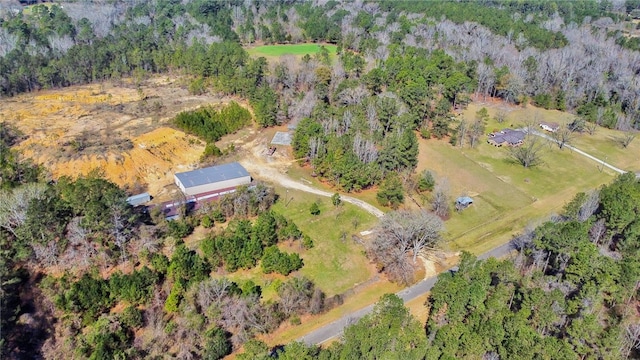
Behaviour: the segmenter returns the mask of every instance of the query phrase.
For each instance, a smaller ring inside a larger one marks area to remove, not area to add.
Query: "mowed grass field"
[[[624,170],[636,172],[640,171],[640,161],[635,154],[640,154],[640,134],[627,148],[623,148],[616,140],[623,134],[621,131],[598,127],[594,135],[589,135],[588,133],[576,134],[572,140],[571,145],[611,164]],[[533,119],[538,117],[548,122],[555,122],[559,124],[568,124],[576,117],[570,113],[553,110],[547,110],[531,106],[525,108],[513,106],[506,106],[502,104],[474,102],[462,113],[468,119],[473,119],[475,112],[483,107],[487,109],[492,118],[501,106],[507,113],[507,120],[502,124],[498,124],[493,121],[490,121],[487,131],[512,125],[517,128],[522,125],[526,119]]]
[[[507,148],[496,148],[486,143],[485,136],[475,149],[454,147],[444,140],[420,140],[420,150],[418,172],[426,169],[434,171],[439,179],[446,178],[449,185],[451,201],[462,195],[468,195],[474,198],[474,204],[460,213],[453,212],[446,224],[445,237],[451,250],[467,250],[479,254],[507,241],[527,226],[542,222],[552,214],[561,212],[564,205],[574,197],[577,192],[591,190],[611,181],[616,174],[606,169],[602,170],[597,163],[567,149],[561,150],[555,145],[540,139],[545,145],[542,155],[545,164],[527,169],[510,159]],[[529,115],[525,113],[521,115],[516,111],[510,112],[508,120],[501,125],[490,121],[486,132],[505,127],[519,127],[520,118]],[[461,115],[469,121],[474,119],[476,111],[482,107],[473,104]],[[546,121],[560,121],[545,117]]]
[[[320,51],[321,46],[323,46],[328,50],[330,59],[334,59],[336,56],[337,46],[328,44],[305,43],[303,44],[290,44],[270,45],[266,45],[246,48],[246,51],[252,56],[258,57],[262,56],[270,60],[276,59],[284,55],[293,55],[299,57],[301,57],[307,54],[312,56]]]
[[[303,233],[308,235],[313,239],[314,247],[308,250],[303,249],[299,241],[281,243],[279,246],[282,251],[299,253],[304,262],[304,266],[297,274],[307,277],[323,290],[328,297],[345,292],[375,276],[375,269],[364,254],[364,248],[352,241],[352,235],[372,228],[376,222],[375,217],[355,206],[344,203],[337,207],[333,206],[330,199],[299,191],[287,190],[276,187],[280,200],[271,208],[275,212],[281,214],[296,224]],[[251,281],[262,287],[264,301],[277,297],[277,289],[280,283],[287,280],[284,276],[276,274],[263,275],[260,265],[252,269],[239,271],[223,275],[240,284]],[[312,217],[309,210],[312,203],[318,201],[322,213]],[[193,243],[192,248],[199,246],[199,241]]]
[[[301,274],[309,278],[329,296],[342,293],[370,279],[374,274],[374,270],[364,253],[364,248],[352,241],[352,235],[372,228],[377,221],[374,216],[357,207],[350,204],[344,203],[337,207],[332,204],[330,198],[323,197],[298,191],[278,189],[278,193],[281,197],[273,207],[274,211],[283,215],[297,225],[303,233],[308,235],[313,239],[314,247],[308,250],[301,250],[297,242],[291,247],[283,244],[285,250],[299,252],[304,262],[304,267],[300,270]],[[313,202],[318,202],[321,212],[318,216],[310,215],[310,207]]]

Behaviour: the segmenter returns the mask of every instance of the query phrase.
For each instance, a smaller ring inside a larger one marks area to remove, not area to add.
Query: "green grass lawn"
[[[286,248],[287,251],[299,251],[304,261],[304,267],[300,270],[301,274],[309,278],[329,296],[341,293],[367,280],[372,276],[371,267],[362,246],[355,244],[352,240],[352,235],[371,228],[376,222],[375,217],[352,205],[344,203],[338,207],[333,206],[330,199],[302,192],[289,190],[288,193],[278,189],[281,198],[273,208],[275,212],[279,213],[296,223],[302,232],[309,235],[314,240],[314,248],[307,250],[299,250],[297,244],[290,248]],[[321,212],[319,216],[311,216],[309,211],[310,205],[315,201],[319,201]]]
[[[281,197],[272,209],[295,223],[303,233],[308,235],[313,239],[314,247],[308,250],[302,249],[299,242],[286,242],[279,245],[282,251],[299,253],[305,263],[299,273],[311,280],[324,291],[327,296],[343,293],[357,285],[368,280],[374,275],[372,266],[366,257],[362,246],[353,242],[352,235],[372,228],[376,222],[375,217],[355,206],[345,203],[336,208],[328,198],[293,190],[286,191],[276,186],[277,193]],[[276,298],[278,285],[288,278],[277,274],[263,274],[259,265],[253,269],[237,271],[229,274],[214,274],[214,276],[224,276],[237,283],[241,284],[250,280],[261,287],[263,300],[267,301]],[[319,201],[321,211],[320,215],[314,216],[310,215],[309,208],[314,201]],[[190,248],[197,249],[201,240],[190,242]]]
[[[626,149],[617,143],[616,139],[622,135],[621,131],[599,127],[594,135],[589,135],[588,133],[576,134],[570,143],[575,147],[624,170],[636,172],[640,171],[640,161],[636,158],[640,151],[640,138],[635,139]],[[555,110],[547,110],[531,106],[525,108],[513,106],[508,108],[501,105],[508,111],[507,119],[503,124],[499,124],[492,119],[488,122],[487,132],[509,126],[520,127],[528,119],[533,119],[537,117],[548,122],[555,122],[561,124],[568,124],[576,117],[572,114]],[[469,120],[473,120],[477,111],[485,106],[492,118],[498,110],[498,105],[475,102],[470,104],[462,115]]]
[[[554,144],[546,144],[543,155],[544,164],[534,168],[526,169],[510,160],[507,148],[496,148],[486,143],[486,137],[475,149],[453,147],[445,141],[434,140],[420,140],[420,153],[417,172],[427,169],[433,170],[439,178],[447,178],[452,199],[462,195],[468,195],[474,197],[474,205],[459,213],[453,213],[445,223],[446,229],[445,237],[451,250],[468,250],[478,254],[504,242],[530,224],[542,221],[552,214],[561,212],[564,205],[574,197],[577,192],[593,189],[612,180],[615,174],[607,169],[601,172],[597,163],[567,149],[561,150]],[[487,127],[487,133],[495,128],[519,127],[522,118],[531,114],[511,111],[506,122],[500,125],[491,120]],[[473,120],[475,113],[481,106],[472,104],[462,115],[469,121]],[[555,112],[556,117],[545,120],[560,122],[564,113]],[[491,116],[497,110],[488,108]]]
[[[262,56],[268,59],[276,59],[281,56],[286,55],[292,55],[301,57],[307,54],[312,56],[320,51],[320,47],[323,46],[329,51],[329,55],[332,60],[336,57],[337,45],[326,45],[311,43],[306,43],[302,44],[267,45],[246,48],[246,51],[252,56]]]

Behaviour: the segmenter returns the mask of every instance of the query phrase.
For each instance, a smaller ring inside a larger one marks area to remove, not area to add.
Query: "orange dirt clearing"
[[[0,100],[0,121],[14,126],[23,133],[25,139],[16,146],[16,150],[24,157],[44,166],[54,180],[62,176],[78,177],[96,171],[108,179],[132,192],[148,191],[156,198],[168,198],[176,190],[172,186],[174,173],[188,170],[197,167],[205,144],[196,138],[170,127],[171,121],[177,113],[208,105],[216,106],[235,101],[246,107],[247,103],[235,98],[209,94],[195,96],[187,93],[188,78],[155,77],[136,84],[129,80],[85,85],[53,90],[46,90]]]

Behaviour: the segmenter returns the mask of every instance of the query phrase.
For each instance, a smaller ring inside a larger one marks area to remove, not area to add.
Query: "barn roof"
[[[236,162],[222,165],[209,167],[181,173],[176,173],[175,175],[184,186],[186,188],[187,188],[234,179],[250,176],[246,169],[240,164]]]

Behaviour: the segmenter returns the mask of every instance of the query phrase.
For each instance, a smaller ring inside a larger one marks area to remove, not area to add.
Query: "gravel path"
[[[334,193],[329,192],[317,189],[292,179],[273,168],[265,166],[253,162],[249,159],[246,159],[239,162],[252,174],[290,189],[298,190],[326,197],[331,197]],[[384,212],[374,206],[363,201],[352,197],[340,194],[340,197],[342,201],[358,206],[371,214],[379,218],[383,216]]]

